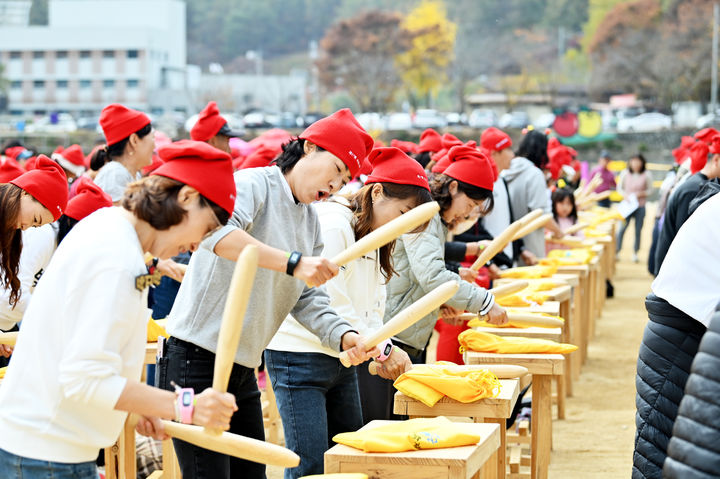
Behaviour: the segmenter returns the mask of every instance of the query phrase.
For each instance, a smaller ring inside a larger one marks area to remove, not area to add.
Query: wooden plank
[[[550,459],[552,435],[551,410],[551,376],[538,374],[533,376],[532,395],[532,433],[531,450],[532,462],[531,471],[534,479],[547,479]]]
[[[483,353],[471,351],[465,351],[464,356],[465,364],[510,364],[522,366],[527,368],[530,374],[539,374],[556,375],[563,374],[565,359],[563,355],[557,354],[509,354]]]
[[[519,380],[515,379],[500,380],[501,386],[498,397],[482,399],[472,403],[462,403],[448,397],[444,397],[431,408],[421,402],[405,395],[401,392],[396,392],[394,398],[394,414],[422,417],[451,416],[478,418],[509,418],[519,395]]]

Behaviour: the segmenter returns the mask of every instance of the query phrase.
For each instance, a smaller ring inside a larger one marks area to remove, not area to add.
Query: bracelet
[[[302,256],[302,253],[295,251],[293,251],[288,258],[286,272],[287,275],[292,276],[294,275],[294,271],[299,263]]]

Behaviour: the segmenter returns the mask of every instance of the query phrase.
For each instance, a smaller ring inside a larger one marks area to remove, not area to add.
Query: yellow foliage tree
[[[447,69],[453,59],[453,55],[457,28],[456,24],[448,19],[444,4],[437,0],[424,0],[406,16],[402,25],[413,37],[411,50],[396,56],[396,64],[404,84],[410,95],[410,100],[414,105],[419,97],[429,102],[430,97],[440,85],[447,81]]]

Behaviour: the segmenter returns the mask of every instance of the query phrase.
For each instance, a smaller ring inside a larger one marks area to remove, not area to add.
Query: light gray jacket
[[[384,321],[388,321],[395,315],[444,282],[455,280],[460,284],[459,291],[445,304],[474,313],[486,314],[494,304],[494,296],[486,290],[462,280],[459,275],[446,269],[444,257],[445,243],[448,231],[438,214],[430,220],[427,229],[420,233],[403,235],[396,243],[393,254],[394,268],[397,273],[389,281],[387,287],[387,300]],[[424,349],[428,342],[438,316],[438,309],[396,336],[399,341],[418,349]]]

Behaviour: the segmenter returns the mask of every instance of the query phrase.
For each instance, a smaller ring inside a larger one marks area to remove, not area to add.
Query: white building
[[[169,111],[188,111],[185,3],[179,0],[50,0],[47,26],[5,25],[0,30],[0,63],[5,66],[5,77],[9,80],[8,109],[14,115],[43,115],[55,111],[72,113],[76,115],[95,115],[108,103],[119,102],[131,107],[158,114]]]

